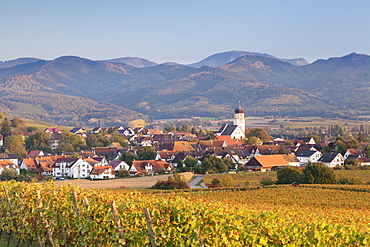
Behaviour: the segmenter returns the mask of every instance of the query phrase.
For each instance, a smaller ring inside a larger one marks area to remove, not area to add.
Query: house
[[[92,150],[96,155],[105,157],[108,156],[110,160],[117,159],[121,154],[117,147],[94,147],[96,148],[92,148]]]
[[[19,160],[17,155],[15,154],[10,154],[2,153],[4,154],[0,154],[0,161],[3,160],[9,160],[14,164],[18,166],[19,163],[18,162]]]
[[[20,168],[21,169],[29,171],[37,171],[38,165],[38,164],[35,158],[28,157],[28,158],[23,159],[21,163]]]
[[[59,134],[63,132],[58,128],[47,128],[43,131],[47,133],[59,133]]]
[[[289,163],[289,167],[290,166],[300,167],[300,162],[298,158],[297,158],[295,154],[281,154],[284,159]]]
[[[52,167],[52,173],[53,177],[61,177],[80,178],[84,178],[88,177],[93,167],[87,162],[80,158],[73,158],[67,157],[69,158],[59,158],[57,159]]]
[[[102,127],[96,127],[92,129],[91,132],[88,133],[96,134],[100,133],[102,131]]]
[[[245,143],[241,140],[237,139],[233,139],[228,136],[224,135],[219,135],[221,136],[215,136],[215,140],[221,140],[225,141],[225,145],[228,147],[240,147]]]
[[[43,156],[45,155],[43,151],[39,150],[31,150],[27,156],[25,157],[30,158],[34,158],[38,157]]]
[[[110,162],[109,161],[108,166],[110,166],[116,171],[125,170],[129,170],[130,168],[130,166],[124,161],[114,160]]]
[[[164,161],[148,160],[142,160],[136,161],[135,159],[132,164],[130,171],[131,175],[138,175],[136,174],[147,175],[145,174],[152,175],[156,174],[161,170],[163,170],[167,172],[172,172],[173,168],[171,164]]]
[[[356,158],[365,157],[366,155],[364,151],[365,150],[359,149],[347,149],[347,150],[343,157],[345,161],[347,159],[352,159]]]
[[[301,167],[305,167],[307,164],[312,163],[310,164],[317,162],[318,160],[322,155],[322,153],[318,151],[304,150],[302,152],[298,153],[296,153],[296,157],[297,157],[300,163]]]
[[[259,171],[264,172],[269,171],[273,171],[277,170],[282,167],[289,166],[289,162],[281,155],[258,155],[260,156],[255,156],[251,158],[251,160],[246,163],[245,166],[246,171]]]
[[[115,178],[115,173],[114,169],[110,166],[95,166],[97,167],[93,167],[93,168],[89,175],[91,178],[92,179],[110,179]]]
[[[85,128],[80,127],[77,127],[73,128],[71,131],[70,129],[70,133],[77,134],[85,134],[86,132]]]
[[[124,149],[121,144],[117,142],[115,142],[111,143],[108,147],[115,147],[119,150]]]
[[[370,158],[364,157],[360,157],[359,159],[358,157],[359,163],[359,165],[363,166],[366,165],[370,166]]]
[[[338,166],[343,166],[344,164],[344,160],[343,156],[339,153],[324,153],[318,160],[318,162],[320,162],[326,165],[327,166],[332,168]]]
[[[49,140],[49,143],[52,150],[57,150],[55,149],[59,148],[59,144],[61,140],[61,134],[59,133],[52,133]]]
[[[245,139],[245,134],[242,129],[241,129],[239,125],[231,125],[226,123],[222,125],[218,132],[214,133],[216,134],[216,136],[224,135],[228,136],[232,139]]]
[[[169,162],[173,160],[177,154],[179,152],[173,151],[157,151],[157,153],[155,159],[156,160],[160,160]]]
[[[19,165],[14,164],[12,161],[8,160],[1,160],[0,163],[0,174],[4,173],[2,172],[9,169],[15,170],[18,173],[16,174],[20,174],[20,170],[18,166]]]
[[[315,145],[316,143],[316,142],[313,137],[301,137],[303,138],[298,138],[296,139],[296,143],[302,145]]]

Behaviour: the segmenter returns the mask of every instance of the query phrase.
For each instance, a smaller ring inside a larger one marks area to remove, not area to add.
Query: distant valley
[[[353,53],[345,56],[316,61],[310,64],[302,58],[285,60],[267,54],[238,51],[232,51],[213,55],[197,63],[186,65],[171,63],[159,64],[140,58],[119,58],[102,61],[95,61],[80,57],[66,56],[49,61],[35,58],[22,58],[10,61],[0,62],[0,111],[16,116],[32,118],[65,125],[118,125],[139,118],[147,120],[165,118],[177,118],[197,116],[230,117],[233,109],[240,102],[248,115],[307,116],[311,115],[332,117],[347,116],[370,115],[369,101],[370,78],[370,56]]]

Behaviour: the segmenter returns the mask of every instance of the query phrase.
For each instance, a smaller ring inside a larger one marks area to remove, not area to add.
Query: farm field
[[[158,246],[335,246],[370,246],[370,207],[369,192],[359,192],[347,190],[295,187],[286,187],[264,188],[241,191],[182,191],[170,193],[143,193],[122,189],[107,190],[91,189],[84,189],[70,185],[57,187],[52,183],[33,184],[9,182],[2,182],[0,193],[2,210],[0,214],[0,230],[8,232],[12,231],[15,239],[21,239],[24,243],[30,239],[47,243],[47,238],[53,242],[55,246],[62,246],[66,243],[70,246],[120,246],[119,243],[123,243],[127,246],[150,246],[151,240],[148,227],[153,229],[152,237]],[[146,207],[151,214],[151,223],[147,221],[143,212]]]
[[[142,189],[146,189],[151,187],[159,180],[167,180],[168,176],[172,176],[172,174],[168,174],[164,175],[150,176],[143,177],[139,177],[123,178],[107,180],[96,180],[92,181],[87,179],[78,179],[58,181],[54,182],[56,186],[65,186],[67,185],[78,186],[82,188],[89,189],[93,188],[100,189],[115,189],[119,188],[123,186],[127,188]],[[190,172],[180,173],[188,182],[192,178],[194,174]]]
[[[261,178],[268,178],[274,181],[278,180],[277,179],[277,174],[274,170],[269,172],[251,172],[241,173],[219,174],[211,174],[207,175],[203,178],[203,182],[210,184],[214,178],[221,180],[227,177],[231,177],[233,182],[234,182],[234,186],[244,186],[248,185],[255,186],[260,185]],[[344,178],[353,178],[358,179],[364,183],[370,183],[370,170],[334,170],[337,179]]]

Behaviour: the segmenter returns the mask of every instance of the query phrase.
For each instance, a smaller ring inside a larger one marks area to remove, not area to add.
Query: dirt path
[[[162,175],[146,177],[138,177],[126,178],[107,180],[95,180],[93,181],[85,179],[79,179],[60,181],[55,181],[56,186],[68,185],[69,184],[83,188],[89,189],[90,188],[118,188],[124,186],[130,188],[149,188],[155,184],[160,179],[164,180],[168,178],[168,176],[173,176],[170,174]],[[187,182],[195,175],[189,171],[185,173],[181,173],[185,178]]]

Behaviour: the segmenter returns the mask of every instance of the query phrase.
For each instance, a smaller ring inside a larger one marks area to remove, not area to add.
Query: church
[[[245,122],[244,109],[239,105],[237,109],[235,109],[234,114],[234,123],[233,125],[227,124],[223,124],[218,132],[216,132],[216,135],[224,135],[228,136],[232,139],[245,139],[245,130],[246,126]]]

